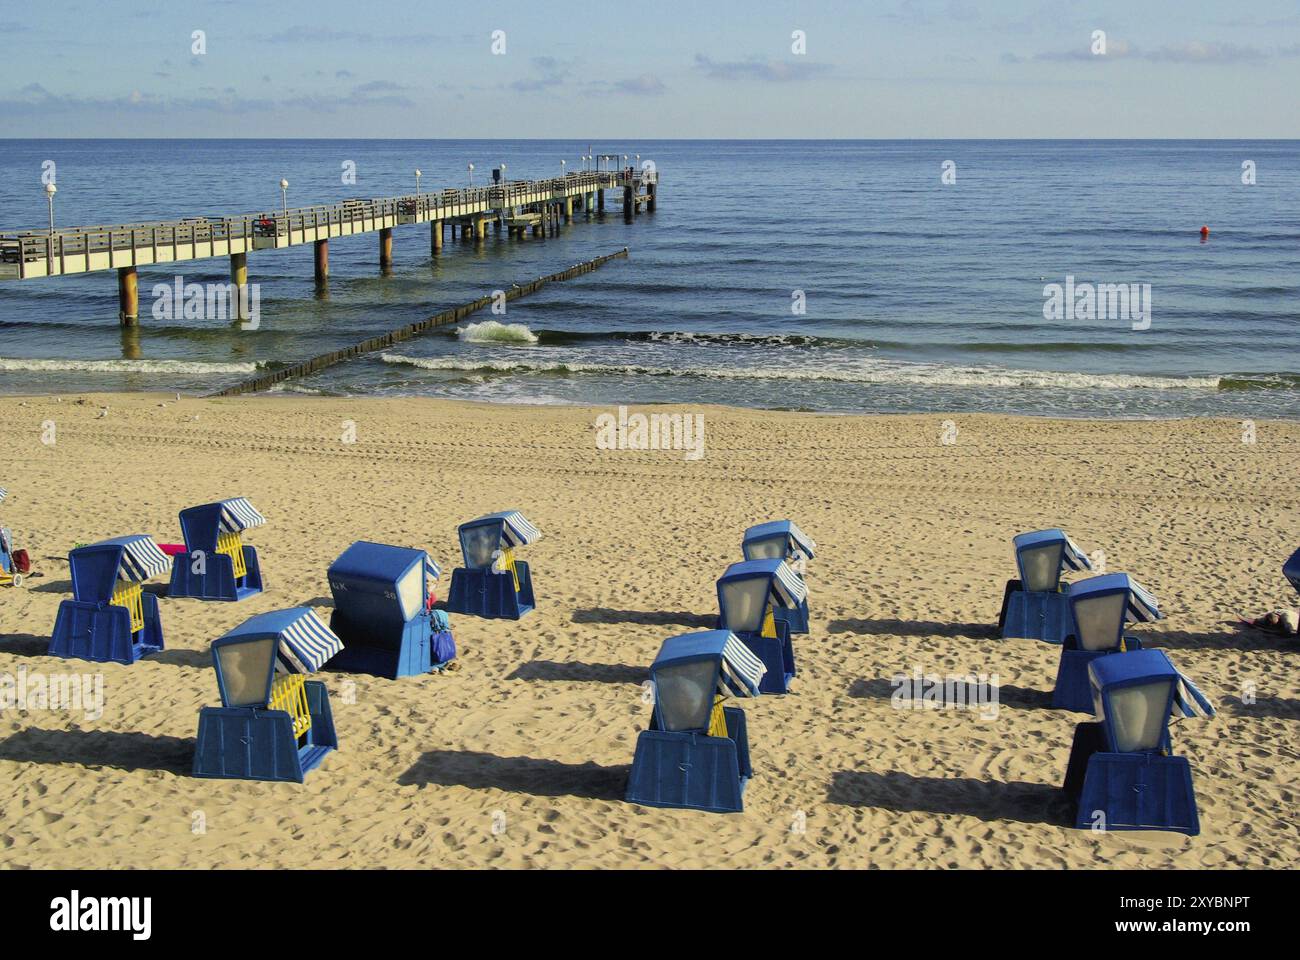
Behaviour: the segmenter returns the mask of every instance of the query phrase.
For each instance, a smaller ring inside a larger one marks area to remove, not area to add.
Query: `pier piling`
[[[230,275],[233,297],[233,318],[237,320],[249,319],[245,314],[245,306],[250,301],[244,291],[248,282],[247,253],[236,253],[230,255]]]
[[[315,283],[318,288],[328,285],[329,267],[329,242],[327,238],[314,241],[314,271]]]
[[[118,269],[119,319],[122,326],[136,326],[138,322],[138,278],[136,266],[125,266]]]
[[[442,251],[443,245],[443,232],[444,222],[441,220],[435,220],[431,222],[431,250],[432,254],[437,255]]]
[[[381,270],[386,271],[392,268],[393,227],[386,227],[379,230],[379,263]]]

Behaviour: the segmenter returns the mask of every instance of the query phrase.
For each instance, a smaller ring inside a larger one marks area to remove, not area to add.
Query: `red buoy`
[[[1203,225],[1200,230],[1200,234],[1203,239],[1208,237],[1210,233],[1210,229],[1207,225]]]

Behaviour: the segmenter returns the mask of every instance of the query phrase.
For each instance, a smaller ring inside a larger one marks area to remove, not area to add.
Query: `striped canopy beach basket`
[[[238,497],[192,507],[180,512],[180,522],[184,539],[184,550],[172,557],[171,596],[211,600],[238,601],[260,593],[264,587],[256,548],[242,543],[243,532],[265,524],[265,518],[246,498]]]
[[[68,555],[74,598],[61,602],[49,648],[50,655],[108,662],[133,663],[141,657],[163,649],[163,636],[157,597],[142,590],[145,581],[165,574],[170,565],[169,559],[151,537],[140,534],[106,540],[76,548]]]
[[[639,734],[626,794],[627,801],[651,806],[692,808],[717,812],[740,812],[743,808],[743,793],[752,773],[744,710],[724,705],[727,698],[759,696],[766,667],[736,635],[724,629],[673,636],[664,642],[649,671],[654,694],[654,705],[649,728]]]
[[[342,642],[309,606],[256,615],[212,643],[212,655],[222,706],[201,708],[193,774],[202,777],[301,782],[338,745],[326,685],[306,678],[343,650]]]

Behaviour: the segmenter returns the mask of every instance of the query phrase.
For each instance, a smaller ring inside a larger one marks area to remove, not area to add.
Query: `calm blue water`
[[[1300,142],[596,142],[595,152],[636,154],[655,161],[662,179],[659,211],[626,226],[612,197],[604,219],[574,222],[557,238],[516,243],[494,236],[480,249],[456,241],[431,260],[427,226],[397,228],[393,275],[379,276],[375,235],[332,241],[329,295],[315,295],[309,246],[249,255],[250,279],[261,284],[261,328],[246,332],[221,319],[156,321],[148,315],[154,283],[227,281],[225,261],[201,261],[140,272],[142,325],[135,333],[118,328],[113,273],[0,284],[0,392],[208,389],[406,324],[466,300],[628,245],[632,258],[510,305],[506,331],[481,326],[433,334],[297,382],[294,388],[341,394],[416,394],[507,402],[562,403],[706,402],[833,411],[1005,411],[1048,415],[1300,417]],[[70,225],[252,212],[278,207],[280,177],[290,180],[290,205],[412,192],[418,165],[424,190],[463,185],[470,160],[478,178],[503,159],[512,179],[556,175],[563,157],[574,170],[589,144],[564,141],[9,141],[0,141],[0,229],[40,229],[46,220],[40,163],[57,162],[59,223]],[[1150,329],[1135,331],[1129,318],[1045,320],[1044,285],[1074,282],[1150,284]],[[1256,163],[1258,184],[1240,182],[1244,160]],[[356,186],[341,183],[341,164],[356,162]],[[945,160],[956,162],[956,184],[939,182]],[[806,313],[792,313],[793,291],[804,291]],[[1208,244],[1197,237],[1202,223],[1213,228]]]

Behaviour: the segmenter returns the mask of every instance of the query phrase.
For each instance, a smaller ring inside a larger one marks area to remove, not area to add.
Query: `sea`
[[[393,269],[381,274],[375,233],[331,241],[329,288],[315,289],[311,245],[249,254],[249,281],[258,285],[259,323],[251,330],[225,316],[169,316],[163,305],[177,284],[223,284],[229,280],[226,260],[204,260],[140,269],[140,325],[119,325],[113,272],[0,283],[0,394],[37,394],[100,391],[207,392],[410,323],[459,304],[626,246],[628,258],[465,321],[276,387],[276,391],[335,396],[422,396],[527,404],[711,403],[820,412],[995,412],[1068,417],[1300,418],[1300,141],[1034,141],[102,140],[0,140],[0,234],[48,229],[42,173],[54,171],[56,223],[68,226],[223,216],[416,192],[425,191],[483,183],[504,163],[508,179],[536,179],[582,169],[585,155],[612,154],[656,169],[660,182],[657,209],[626,224],[613,191],[603,215],[581,212],[553,238],[518,241],[491,232],[483,245],[451,239],[435,258],[424,224],[395,229]]]

